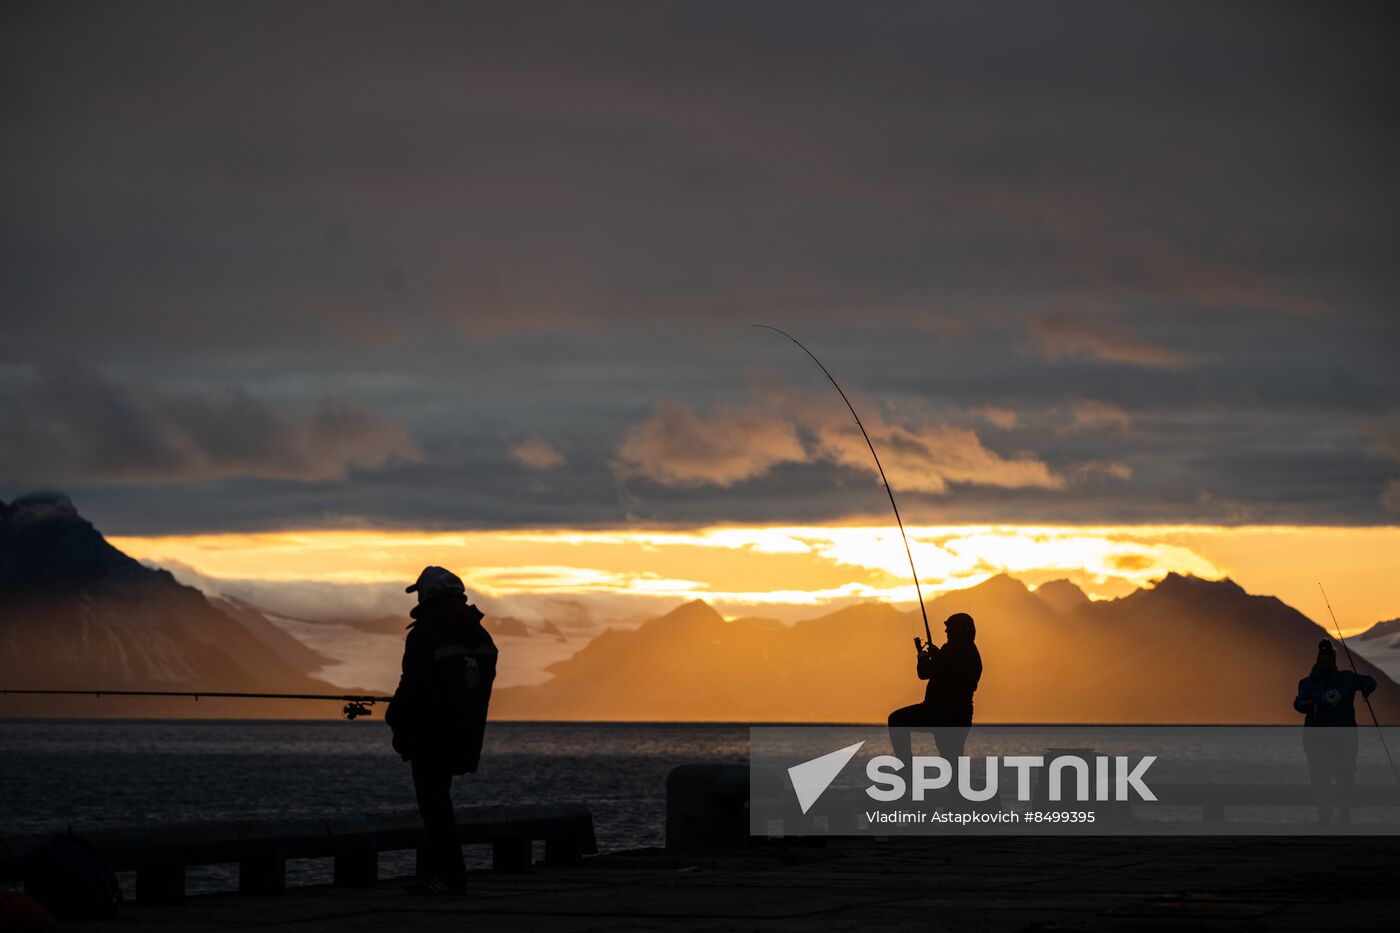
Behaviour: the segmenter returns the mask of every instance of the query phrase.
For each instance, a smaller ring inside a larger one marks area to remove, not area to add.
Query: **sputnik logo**
[[[802,812],[805,815],[865,743],[862,741],[790,767],[788,772]]]

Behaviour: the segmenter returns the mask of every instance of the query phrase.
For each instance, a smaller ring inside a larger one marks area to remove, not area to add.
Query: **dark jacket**
[[[401,678],[385,717],[393,732],[393,747],[404,759],[432,761],[459,775],[478,768],[492,687],[496,675],[497,649],[481,623],[482,613],[460,596],[437,599],[415,607],[405,644]]]
[[[1305,714],[1305,726],[1356,726],[1354,704],[1355,695],[1359,690],[1365,698],[1377,688],[1377,682],[1373,677],[1358,674],[1350,670],[1338,670],[1324,676],[1315,665],[1310,675],[1299,682],[1298,694],[1294,701],[1295,711]]]
[[[924,703],[937,724],[954,726],[971,725],[973,714],[973,696],[982,675],[982,662],[975,642],[975,625],[969,621],[964,623],[955,622],[949,627],[947,643],[941,648],[921,656],[917,670],[919,678],[928,680]]]

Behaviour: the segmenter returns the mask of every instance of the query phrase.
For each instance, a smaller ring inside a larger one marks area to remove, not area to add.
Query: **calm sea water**
[[[0,832],[36,832],[205,820],[316,816],[410,809],[415,805],[408,765],[391,751],[389,730],[381,720],[336,721],[0,720]],[[456,779],[453,798],[460,805],[588,804],[593,814],[600,850],[659,846],[664,842],[665,778],[674,765],[687,762],[747,762],[749,729],[743,725],[491,723],[480,772]],[[231,869],[191,870],[190,889],[207,890],[237,884]],[[325,881],[327,865],[289,865],[289,883]],[[411,874],[412,854],[384,855],[384,873]]]
[[[344,721],[0,720],[0,832],[37,832],[207,820],[272,818],[370,813],[414,808],[409,767],[391,751],[389,731],[382,720]],[[480,772],[457,779],[453,796],[459,805],[584,804],[593,814],[600,849],[608,851],[664,844],[665,782],[670,769],[685,762],[748,763],[751,733],[747,724],[633,724],[491,723]],[[1101,749],[1104,753],[1163,756],[1154,774],[1166,782],[1221,781],[1304,784],[1308,780],[1298,728],[981,726],[969,741],[969,755],[1034,754],[1051,745]],[[1375,730],[1361,730],[1360,783],[1388,784],[1392,778]],[[790,749],[786,762],[883,735],[882,728],[838,727],[816,746]],[[191,891],[235,886],[236,868],[190,869]],[[328,859],[288,867],[290,884],[329,880]],[[380,860],[384,876],[412,873],[412,853],[386,853]],[[489,852],[467,848],[476,864],[489,863]],[[1390,745],[1400,751],[1400,729],[1388,729]],[[860,781],[864,768],[852,768],[842,781]]]
[[[0,827],[5,831],[43,831],[213,819],[315,816],[413,808],[414,800],[408,765],[391,751],[389,731],[382,721],[224,721],[0,720]],[[662,843],[666,776],[676,764],[696,761],[745,763],[748,751],[748,728],[740,725],[492,723],[480,772],[456,779],[454,795],[458,804],[584,803],[592,808],[601,847],[614,850]]]
[[[412,809],[414,800],[408,765],[391,751],[389,730],[383,721],[0,720],[0,832],[33,832],[206,820],[318,816]],[[586,804],[593,812],[600,848],[611,851],[663,843],[666,776],[677,765],[690,762],[748,763],[750,732],[746,724],[584,723],[490,723],[480,772],[456,779],[454,793],[458,805]],[[979,726],[969,741],[969,755],[1031,754],[1049,745],[1071,745],[1164,757],[1156,767],[1163,780],[1305,783],[1308,778],[1300,747],[1301,730],[1284,728]],[[1390,783],[1390,773],[1373,730],[1362,730],[1359,778],[1362,783]],[[838,726],[826,744],[834,746],[883,735],[882,729]],[[1400,752],[1400,729],[1387,729],[1391,745]],[[856,781],[864,772],[857,767],[847,777]]]

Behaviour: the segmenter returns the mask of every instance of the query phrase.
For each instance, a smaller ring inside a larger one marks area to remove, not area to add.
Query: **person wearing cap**
[[[1298,682],[1298,692],[1293,704],[1296,711],[1305,715],[1303,742],[1318,812],[1318,823],[1330,823],[1335,815],[1343,823],[1349,822],[1349,802],[1354,785],[1358,746],[1354,701],[1357,691],[1365,698],[1377,688],[1377,682],[1373,677],[1350,670],[1339,670],[1334,647],[1329,639],[1319,641],[1316,661],[1309,675]]]
[[[418,605],[411,610],[403,657],[401,679],[384,717],[392,729],[393,749],[410,763],[417,803],[428,835],[418,881],[407,889],[412,893],[428,895],[464,894],[467,876],[456,828],[451,792],[452,776],[477,771],[498,655],[493,641],[481,623],[484,614],[468,602],[461,578],[441,567],[428,566],[405,591],[418,594]]]
[[[916,667],[917,677],[928,682],[923,702],[895,710],[887,717],[893,753],[908,765],[911,761],[912,731],[932,732],[940,756],[954,764],[962,754],[973,716],[973,698],[982,674],[982,661],[975,643],[975,622],[968,613],[954,613],[945,620],[946,644],[941,648],[929,644],[919,651]]]

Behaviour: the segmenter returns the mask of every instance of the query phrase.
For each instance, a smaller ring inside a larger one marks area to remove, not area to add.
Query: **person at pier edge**
[[[418,605],[413,609],[404,648],[401,679],[384,717],[392,729],[392,748],[410,763],[416,798],[426,829],[425,865],[419,867],[419,880],[406,889],[411,893],[427,895],[463,894],[466,887],[466,871],[456,828],[451,792],[452,776],[476,771],[479,764],[491,691],[496,672],[498,653],[491,637],[481,624],[483,613],[468,602],[461,579],[444,568],[429,565],[405,591],[418,593]]]
[[[908,766],[911,761],[912,731],[932,732],[940,756],[955,765],[963,749],[973,718],[973,697],[982,673],[982,660],[975,642],[975,622],[968,613],[954,613],[945,620],[946,643],[941,649],[931,644],[919,652],[916,669],[919,679],[928,681],[924,702],[895,710],[887,717],[893,753]]]
[[[1350,822],[1349,803],[1355,780],[1358,746],[1354,701],[1357,691],[1367,698],[1378,686],[1375,678],[1348,670],[1338,670],[1334,646],[1328,638],[1319,642],[1317,659],[1309,675],[1300,681],[1294,707],[1297,712],[1305,714],[1303,743],[1318,812],[1318,823],[1330,823],[1334,815],[1343,824]]]

